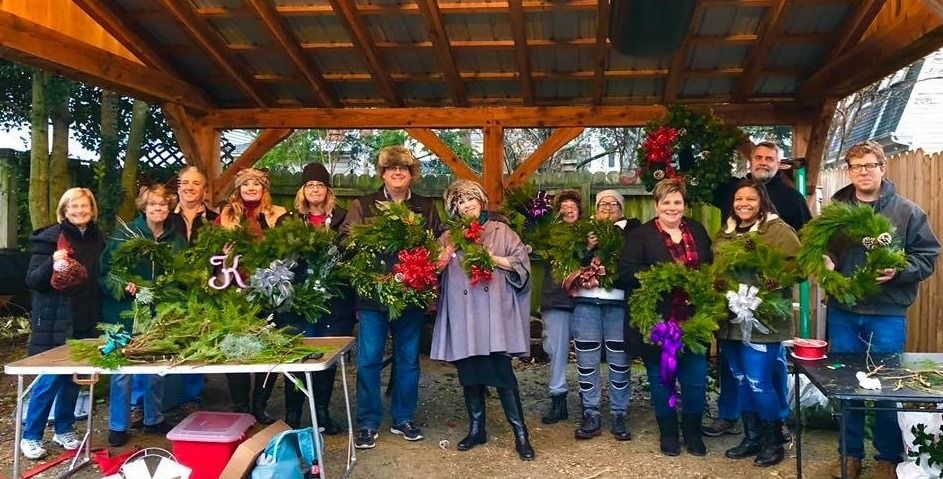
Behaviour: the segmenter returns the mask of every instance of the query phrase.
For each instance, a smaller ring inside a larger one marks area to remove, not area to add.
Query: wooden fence
[[[920,149],[896,155],[888,159],[886,177],[894,183],[899,194],[915,202],[927,212],[932,229],[939,237],[943,236],[943,153],[927,154]],[[914,352],[943,352],[943,324],[940,311],[943,306],[943,273],[939,272],[939,262],[938,269],[928,280],[921,283],[917,300],[908,312],[906,350]],[[826,204],[832,195],[841,188],[850,183],[845,169],[836,169],[822,172],[817,181]]]

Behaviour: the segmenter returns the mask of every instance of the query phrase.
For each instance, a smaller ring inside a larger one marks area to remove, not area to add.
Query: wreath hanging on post
[[[800,232],[802,245],[798,258],[798,262],[804,273],[815,277],[827,294],[842,304],[852,306],[878,291],[879,285],[875,280],[881,270],[891,268],[901,269],[907,266],[906,256],[894,236],[895,228],[887,217],[876,212],[869,205],[852,205],[841,202],[834,202],[822,210],[821,214],[805,225]],[[866,262],[857,268],[850,277],[836,271],[827,270],[823,258],[828,253],[833,241],[843,242],[842,247],[855,247],[860,244],[866,251]]]
[[[739,128],[727,125],[711,113],[699,113],[680,107],[670,107],[666,116],[645,126],[645,137],[637,155],[641,179],[647,190],[652,191],[656,183],[665,178],[682,178],[687,186],[687,201],[691,203],[707,203],[712,200],[714,189],[729,178],[738,146],[746,139]]]

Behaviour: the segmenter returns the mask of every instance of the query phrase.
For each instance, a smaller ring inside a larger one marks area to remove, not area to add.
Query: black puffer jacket
[[[100,291],[97,280],[99,276],[99,260],[104,248],[104,239],[96,224],[90,223],[84,233],[67,221],[34,232],[31,238],[32,254],[25,282],[33,292],[31,323],[32,328],[27,353],[33,355],[64,344],[70,338],[89,338],[98,336],[95,328],[101,317]],[[74,251],[72,257],[87,268],[88,281],[62,292],[54,290],[50,283],[52,275],[53,254],[56,250],[60,231],[65,235]]]

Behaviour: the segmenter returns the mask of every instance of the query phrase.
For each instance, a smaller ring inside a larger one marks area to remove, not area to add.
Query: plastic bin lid
[[[255,418],[251,414],[202,411],[196,411],[188,416],[167,434],[168,439],[174,441],[185,441],[223,443],[235,442],[241,439],[245,433],[255,422]]]

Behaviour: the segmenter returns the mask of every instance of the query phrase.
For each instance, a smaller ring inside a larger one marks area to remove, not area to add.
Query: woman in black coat
[[[71,188],[62,195],[57,208],[57,223],[36,231],[31,237],[32,253],[25,283],[33,292],[30,336],[28,346],[28,355],[34,355],[65,344],[67,339],[97,338],[96,326],[100,318],[100,294],[97,280],[99,275],[99,260],[104,247],[104,239],[95,222],[97,218],[97,207],[93,193],[86,188]],[[20,448],[26,458],[39,459],[46,455],[42,440],[47,418],[55,400],[53,443],[69,450],[79,449],[80,443],[73,430],[75,419],[74,414],[79,388],[68,375],[41,375],[34,384]],[[64,269],[74,272],[85,268],[84,280],[64,284],[53,280],[54,267],[60,272]]]
[[[636,274],[649,269],[658,264],[673,261],[693,269],[711,262],[711,241],[704,227],[695,220],[683,216],[685,207],[684,196],[686,190],[682,181],[674,179],[667,179],[658,183],[654,189],[657,217],[627,233],[619,266],[619,276],[628,297],[640,286]],[[660,379],[660,347],[642,343],[642,334],[649,335],[650,331],[640,331],[629,323],[624,327],[627,352],[632,356],[641,355],[649,378],[652,404],[655,409],[660,432],[660,447],[663,454],[675,456],[680,453],[677,409],[669,404],[669,389]],[[701,424],[705,403],[707,368],[706,354],[695,354],[684,348],[678,355],[677,380],[680,384],[683,404],[683,429],[685,446],[689,453],[699,456],[706,455],[706,448],[701,437]],[[667,319],[671,314],[681,322],[692,314],[691,308],[685,302],[685,296],[679,291],[663,304],[661,313]]]

